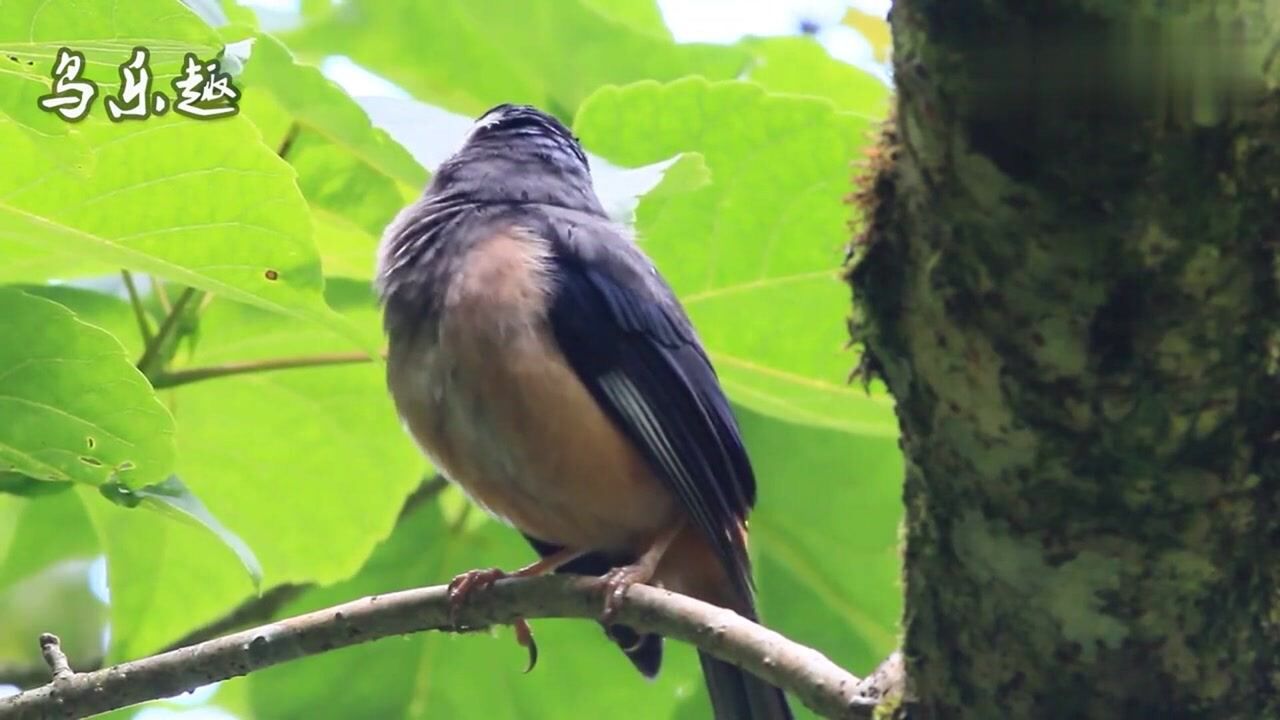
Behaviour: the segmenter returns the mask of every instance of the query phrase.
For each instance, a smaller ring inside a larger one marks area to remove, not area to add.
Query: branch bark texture
[[[435,629],[454,630],[444,585],[372,596],[94,672],[59,676],[47,685],[0,700],[0,720],[84,717],[149,700],[177,695],[207,684],[318,653],[390,636]],[[869,688],[815,650],[797,644],[730,611],[683,596],[645,586],[632,586],[616,620],[646,632],[655,632],[691,643],[788,691],[818,713],[830,718],[868,718],[883,690]],[[505,580],[472,596],[457,614],[457,621],[467,627],[482,627],[523,617],[598,617],[602,606],[598,580],[557,576],[531,579]]]
[[[1280,431],[1280,267],[1280,98],[1277,94],[1277,11],[1267,2],[1152,3],[1097,0],[897,0],[891,13],[898,101],[858,200],[867,214],[850,275],[859,307],[853,335],[868,348],[864,370],[885,380],[896,398],[906,456],[905,661],[914,716],[955,718],[1156,717],[1280,717]]]

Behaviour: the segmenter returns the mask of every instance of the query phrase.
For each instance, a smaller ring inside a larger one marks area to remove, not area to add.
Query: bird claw
[[[538,647],[534,638],[531,628],[526,620],[522,618],[516,618],[512,624],[518,644],[527,649],[528,655],[528,663],[523,672],[527,674],[533,670],[537,663],[538,657]]]
[[[507,573],[497,568],[486,568],[467,571],[455,577],[447,587],[447,594],[450,612],[450,622],[455,628],[459,626],[456,616],[459,609],[465,604],[472,593],[489,587],[499,580],[507,577]]]
[[[456,628],[460,627],[456,616],[459,609],[465,604],[472,593],[486,589],[498,581],[511,575],[498,568],[487,568],[468,571],[457,576],[448,584],[447,591],[450,613],[450,622]],[[531,627],[524,618],[516,618],[512,623],[517,643],[528,651],[528,664],[523,672],[527,673],[533,670],[538,660],[538,648]]]
[[[652,574],[647,568],[639,565],[629,565],[612,569],[601,578],[604,589],[604,608],[600,621],[608,626],[612,624],[625,599],[626,592],[632,585],[647,582]]]

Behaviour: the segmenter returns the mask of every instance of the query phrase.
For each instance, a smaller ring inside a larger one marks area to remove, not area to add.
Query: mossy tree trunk
[[[897,0],[892,11],[898,104],[857,199],[867,213],[849,273],[855,292],[854,338],[866,344],[866,373],[883,378],[897,399],[907,465],[904,646],[913,716],[981,718],[1128,717],[1280,718],[1280,273],[1280,101],[1276,89],[1280,24],[1273,2],[1150,3],[1113,0]]]

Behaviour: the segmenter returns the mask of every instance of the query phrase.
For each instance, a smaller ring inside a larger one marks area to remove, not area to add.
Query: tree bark
[[[1280,118],[1275,47],[1280,41],[1274,2],[1149,3],[1124,0],[897,0],[891,13],[898,102],[855,201],[865,210],[849,274],[855,297],[854,339],[865,346],[865,375],[882,378],[896,397],[906,460],[905,657],[912,717],[1131,717],[1280,718],[1280,282]]]

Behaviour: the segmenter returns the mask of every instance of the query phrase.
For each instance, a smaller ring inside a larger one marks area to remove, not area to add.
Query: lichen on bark
[[[855,296],[854,339],[865,347],[864,371],[882,377],[896,397],[905,457],[904,645],[914,713],[921,717],[1279,717],[1280,705],[1280,386],[1276,370],[1280,331],[1280,99],[1275,58],[1258,49],[1280,44],[1277,18],[1268,2],[1147,4],[1097,0],[899,0],[892,11],[897,105],[855,198],[864,213],[848,272]],[[1200,84],[1169,51],[1180,47],[1219,69]]]

